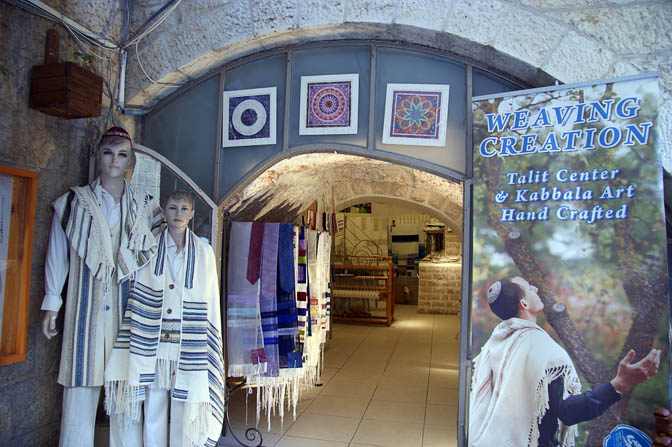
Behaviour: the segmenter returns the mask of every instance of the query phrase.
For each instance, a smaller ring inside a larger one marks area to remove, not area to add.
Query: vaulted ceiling
[[[426,172],[389,162],[350,155],[334,153],[308,153],[285,159],[266,169],[255,178],[242,187],[220,206],[235,221],[248,221],[255,220],[281,222],[292,221],[317,199],[320,211],[333,212],[353,204],[369,201],[404,204],[410,208],[431,215],[448,225],[453,231],[461,232],[462,224],[463,196],[462,185]]]

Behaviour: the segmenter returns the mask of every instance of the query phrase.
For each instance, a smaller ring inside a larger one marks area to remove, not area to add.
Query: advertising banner
[[[475,357],[470,396],[468,437],[470,446],[550,446],[561,445],[600,446],[618,424],[631,425],[652,436],[655,407],[669,407],[668,388],[669,367],[668,346],[669,315],[662,171],[657,131],[659,95],[657,73],[642,76],[479,97],[473,99],[473,273],[472,352]]]

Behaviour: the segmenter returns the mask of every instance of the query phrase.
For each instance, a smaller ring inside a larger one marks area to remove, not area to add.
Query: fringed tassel
[[[203,402],[201,403],[187,403],[185,405],[185,412],[183,418],[183,435],[187,442],[187,445],[191,447],[199,447],[204,445],[208,432],[208,418],[211,413],[210,403]]]
[[[108,415],[116,414],[120,416],[122,426],[126,427],[132,422],[140,422],[142,402],[144,401],[144,386],[129,386],[126,381],[109,381],[105,383],[105,399],[104,406]]]
[[[228,377],[242,377],[244,376],[248,378],[248,382],[252,378],[257,377],[266,372],[267,367],[267,363],[263,362],[265,363],[251,364],[246,363],[240,364],[230,364],[228,367]]]
[[[175,360],[157,359],[156,364],[156,370],[154,386],[157,388],[165,390],[171,390],[173,386],[173,382],[177,368],[178,362],[179,361]]]

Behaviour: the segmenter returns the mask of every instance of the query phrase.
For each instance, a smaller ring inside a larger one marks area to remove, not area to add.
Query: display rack
[[[392,290],[393,278],[393,270],[392,257],[386,256],[334,256],[332,272],[332,313],[334,322],[349,323],[369,323],[390,325],[394,319],[394,302]]]
[[[245,379],[237,383],[229,383],[227,380],[226,387],[226,410],[224,414],[224,421],[222,431],[222,436],[227,436],[227,430],[238,444],[244,447],[261,447],[263,443],[263,438],[261,433],[256,427],[250,427],[245,430],[245,439],[253,444],[246,444],[245,442],[238,438],[230,424],[230,421],[228,415],[228,403],[231,395],[240,390],[246,390],[247,383]]]

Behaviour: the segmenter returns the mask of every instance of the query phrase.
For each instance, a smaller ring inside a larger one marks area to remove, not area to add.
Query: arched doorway
[[[265,169],[221,204],[222,213],[231,221],[299,222],[308,207],[338,213],[339,223],[346,220],[368,222],[359,225],[356,246],[375,245],[377,254],[400,254],[409,243],[392,243],[396,228],[419,237],[423,243],[410,244],[414,254],[394,263],[395,292],[395,320],[389,327],[351,324],[335,324],[325,348],[320,386],[304,392],[295,420],[289,415],[272,417],[270,429],[263,413],[259,427],[266,442],[277,445],[317,445],[321,442],[336,445],[390,443],[401,439],[409,445],[456,445],[459,385],[460,286],[451,294],[441,288],[442,281],[461,284],[461,261],[463,213],[463,184],[412,167],[364,157],[327,151],[287,157]],[[245,427],[254,425],[256,409],[253,397],[233,395],[228,412],[235,432],[241,435]],[[424,223],[433,224],[451,239],[440,251],[422,254],[432,260],[419,262],[418,246],[425,243]],[[348,255],[355,247],[336,236],[333,252]],[[457,300],[452,310],[441,300]],[[332,289],[332,310],[336,313],[335,294]],[[381,233],[385,234],[384,240],[373,241]],[[429,294],[424,305],[417,300]],[[367,202],[369,208],[354,206]],[[445,254],[448,244],[450,256]]]

